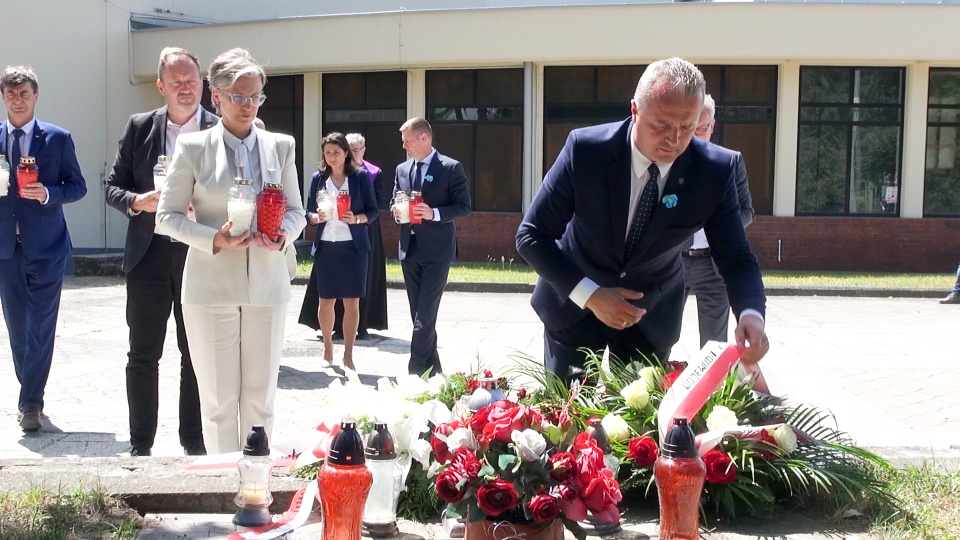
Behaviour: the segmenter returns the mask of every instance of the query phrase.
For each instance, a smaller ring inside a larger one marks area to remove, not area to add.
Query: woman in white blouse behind
[[[157,231],[190,245],[184,270],[182,295],[185,325],[199,388],[205,446],[210,454],[239,451],[252,425],[264,425],[269,437],[273,426],[274,404],[284,331],[285,311],[291,292],[283,249],[300,235],[306,223],[295,164],[295,143],[291,137],[255,128],[253,122],[264,99],[265,73],[246,50],[236,48],[223,53],[210,65],[208,77],[212,100],[223,120],[208,131],[180,136],[158,206]],[[227,214],[228,191],[236,177],[252,179],[255,191],[262,191],[264,183],[282,184],[287,200],[279,238],[276,242],[254,229],[232,237]],[[187,218],[187,209],[192,202],[197,221]]]

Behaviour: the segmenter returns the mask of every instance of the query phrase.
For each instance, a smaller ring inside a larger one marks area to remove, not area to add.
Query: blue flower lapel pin
[[[678,197],[674,194],[667,194],[662,199],[662,203],[668,208],[674,208],[678,202]]]
[[[425,175],[424,180],[425,181],[429,183],[432,183],[434,179],[432,175]]]

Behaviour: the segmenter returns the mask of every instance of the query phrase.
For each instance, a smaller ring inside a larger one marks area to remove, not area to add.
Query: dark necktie
[[[10,175],[13,180],[12,185],[15,191],[18,187],[16,176],[17,167],[20,163],[21,153],[20,139],[24,134],[24,130],[17,128],[12,131],[14,138],[12,147],[10,165],[11,171]]]
[[[658,182],[660,173],[656,163],[652,163],[648,169],[649,177],[645,186],[638,199],[631,226],[627,237],[625,253],[625,258],[629,259],[632,255],[645,229],[651,218],[653,211],[656,206],[659,193],[659,189]]]
[[[415,167],[416,174],[415,179],[413,186],[413,191],[422,192],[422,168],[423,162],[416,162]]]
[[[681,250],[686,251],[692,249],[692,248],[694,241],[694,236],[692,235],[686,239],[681,246]]]

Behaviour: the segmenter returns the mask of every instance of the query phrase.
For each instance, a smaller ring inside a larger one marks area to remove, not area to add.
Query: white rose
[[[453,452],[462,446],[474,451],[478,449],[478,442],[472,430],[467,428],[458,428],[451,433],[447,438],[446,444],[450,452]]]
[[[610,413],[603,417],[601,421],[601,425],[606,432],[610,440],[617,441],[622,441],[630,438],[630,427],[622,417],[614,413]]]
[[[646,388],[647,392],[653,391],[659,387],[659,381],[660,377],[656,368],[648,366],[641,369],[639,373],[639,378],[646,383]]]
[[[794,452],[797,448],[797,437],[791,426],[787,424],[781,424],[774,428],[766,431],[776,440],[777,444],[782,451],[788,454]]]
[[[649,395],[646,382],[642,380],[638,380],[631,383],[622,389],[620,393],[624,398],[629,407],[636,410],[641,410],[646,407],[649,402]]]
[[[723,431],[738,426],[738,420],[735,413],[729,408],[722,406],[715,406],[706,419],[707,427],[709,431]]]
[[[522,431],[515,431],[511,433],[511,438],[516,448],[517,455],[524,461],[531,462],[539,459],[546,450],[547,444],[545,438],[539,433],[529,428]]]

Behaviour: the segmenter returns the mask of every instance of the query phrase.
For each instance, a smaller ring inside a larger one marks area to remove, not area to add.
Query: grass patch
[[[771,287],[872,289],[890,289],[894,290],[911,289],[943,291],[945,296],[953,287],[956,275],[949,274],[872,273],[852,272],[807,272],[765,271],[763,277],[765,286]],[[523,260],[505,258],[481,263],[458,262],[452,265],[449,276],[449,282],[506,283],[535,284],[538,276]],[[387,260],[387,280],[403,281],[399,260]],[[310,275],[312,259],[302,259],[298,269],[301,275]]]
[[[25,492],[0,491],[0,538],[7,540],[55,540],[76,539],[93,540],[116,539],[135,539],[142,524],[142,518],[124,502],[99,488],[90,489],[79,485],[75,488],[67,490],[61,488],[54,492],[41,487],[35,487]]]
[[[882,511],[872,514],[875,521],[870,533],[882,540],[953,540],[960,539],[960,470],[948,470],[944,466],[934,463],[925,463],[919,467],[910,465],[889,471],[889,476],[891,494],[899,499],[904,512],[892,515],[885,515]]]

